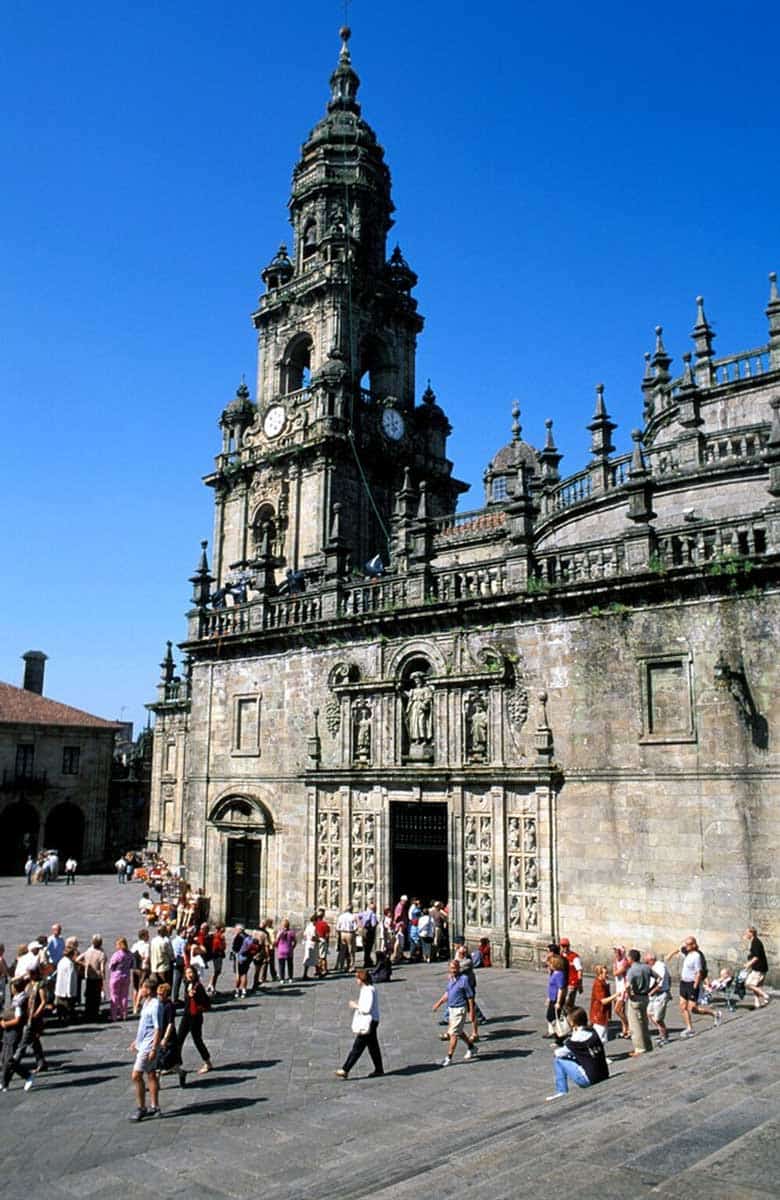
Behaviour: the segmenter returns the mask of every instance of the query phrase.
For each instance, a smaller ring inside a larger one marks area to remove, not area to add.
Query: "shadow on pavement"
[[[165,1110],[165,1119],[168,1120],[185,1116],[203,1116],[251,1107],[257,1104],[265,1102],[265,1098],[250,1099],[246,1098],[230,1098],[222,1100],[207,1101],[199,1104],[189,1104],[173,1110]]]
[[[72,1078],[69,1072],[66,1077],[58,1079],[58,1081],[44,1084],[42,1083],[40,1090],[50,1091],[65,1087],[82,1087],[116,1081],[116,1075],[93,1075],[88,1077],[76,1078]]]
[[[216,1072],[251,1070],[256,1070],[268,1068],[278,1065],[281,1061],[280,1059],[269,1059],[267,1060],[257,1060],[245,1061],[223,1064],[218,1064],[215,1068]]]

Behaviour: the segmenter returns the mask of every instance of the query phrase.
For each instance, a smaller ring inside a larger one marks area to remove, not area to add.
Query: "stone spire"
[[[192,603],[196,607],[204,607],[209,603],[211,585],[214,581],[209,571],[207,556],[207,540],[202,540],[201,545],[201,553],[199,563],[194,574],[189,580],[193,585]]]
[[[521,440],[522,428],[520,422],[520,409],[519,400],[514,399],[512,409],[512,442],[517,443]]]
[[[609,418],[604,401],[604,385],[599,383],[596,387],[596,402],[592,420],[587,427],[592,435],[591,449],[593,457],[590,469],[593,493],[604,493],[609,488],[609,455],[615,451],[612,441],[612,433],[617,425]]]
[[[161,672],[161,682],[165,684],[170,684],[173,680],[175,672],[175,666],[172,651],[172,641],[166,641],[166,652],[163,660],[160,664]]]
[[[349,40],[351,36],[351,29],[345,25],[340,28],[339,32],[342,42],[337,66],[330,78],[331,98],[328,104],[328,111],[349,111],[360,115],[360,106],[355,98],[360,84],[360,80],[353,68],[349,48]]]
[[[545,421],[546,436],[543,449],[538,455],[541,470],[542,486],[558,484],[560,478],[558,467],[563,456],[557,449],[553,436],[553,420],[548,417]]]
[[[766,313],[769,323],[769,338],[770,370],[780,369],[780,295],[778,291],[776,271],[769,274],[770,286],[770,295]]]
[[[697,312],[696,323],[691,333],[695,348],[696,362],[695,374],[697,384],[702,387],[709,387],[714,383],[713,356],[712,344],[716,335],[707,320],[704,310],[704,301],[701,295],[696,297]]]
[[[657,413],[669,404],[671,375],[669,369],[672,359],[667,353],[663,341],[663,328],[659,324],[655,329],[656,341],[655,350],[650,360],[650,365],[652,369],[652,389],[653,413]]]
[[[644,363],[645,363],[641,387],[644,398],[643,413],[644,419],[646,423],[652,419],[655,410],[654,391],[655,386],[651,363],[651,356],[650,352],[645,352],[644,357]]]

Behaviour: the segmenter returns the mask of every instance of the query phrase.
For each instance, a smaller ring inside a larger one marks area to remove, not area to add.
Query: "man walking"
[[[151,974],[156,975],[158,983],[164,982],[172,983],[172,973],[174,958],[173,950],[166,925],[160,925],[157,933],[150,943],[150,968]]]
[[[76,962],[84,968],[84,1019],[89,1022],[95,1022],[99,1020],[102,995],[107,989],[106,984],[107,962],[106,956],[102,948],[102,937],[97,934],[92,937],[90,947],[77,958]]]
[[[744,965],[744,969],[748,972],[745,982],[745,988],[754,994],[754,1008],[765,1007],[770,1002],[770,994],[764,990],[761,986],[768,971],[768,964],[764,946],[757,934],[756,927],[748,927],[743,938],[749,942],[748,958]]]
[[[348,904],[338,918],[336,927],[338,943],[336,970],[352,971],[354,960],[356,933],[358,922],[352,911],[352,906]]]
[[[560,940],[560,948],[561,956],[567,960],[567,994],[563,1005],[570,1013],[578,1002],[578,996],[582,991],[583,970],[581,959],[577,952],[572,950],[570,940],[564,936]]]
[[[477,1056],[476,1039],[468,1037],[464,1028],[467,1014],[474,999],[474,993],[470,982],[466,976],[461,975],[460,966],[458,960],[452,960],[449,965],[447,986],[445,992],[433,1006],[431,1011],[436,1012],[445,1002],[448,1007],[449,1020],[448,1027],[448,1045],[447,1054],[441,1064],[444,1068],[450,1065],[459,1037],[466,1042],[467,1050],[464,1056],[465,1060],[470,1060]]]
[[[636,1057],[653,1050],[648,1021],[648,1007],[649,995],[653,982],[653,976],[649,966],[641,961],[639,949],[629,949],[628,956],[631,964],[626,975],[627,991],[627,1012],[630,1034],[634,1047],[629,1057]]]
[[[157,1051],[162,1033],[163,1011],[157,996],[157,982],[150,977],[141,984],[141,997],[142,1005],[136,1037],[129,1049],[136,1055],[131,1076],[135,1091],[137,1107],[129,1119],[135,1122],[160,1114],[158,1099],[159,1080],[156,1068]],[[145,1076],[147,1076],[151,1105],[146,1108],[146,1093]]]
[[[700,1006],[698,1002],[700,988],[706,975],[704,961],[695,937],[689,936],[684,942],[680,950],[682,961],[680,977],[680,1010],[686,1027],[680,1036],[684,1039],[694,1036],[692,1013],[712,1016],[715,1029],[721,1024],[721,1012],[706,1006]]]
[[[18,1074],[24,1081],[24,1090],[28,1091],[33,1085],[32,1073],[26,1067],[21,1065],[21,1059],[25,1048],[23,1040],[28,1019],[29,1006],[25,988],[25,979],[20,977],[13,980],[11,986],[11,995],[12,1015],[0,1019],[0,1027],[2,1031],[2,1079],[0,1090],[7,1091],[13,1074]]]
[[[65,865],[65,875],[66,885],[75,885],[76,880],[77,860],[72,856],[67,858]]]
[[[653,980],[649,995],[648,1006],[648,1018],[657,1029],[659,1034],[655,1045],[660,1046],[667,1044],[670,1039],[668,1029],[665,1023],[665,1017],[671,993],[671,979],[669,970],[665,962],[659,961],[654,953],[648,951],[644,960],[652,974]]]

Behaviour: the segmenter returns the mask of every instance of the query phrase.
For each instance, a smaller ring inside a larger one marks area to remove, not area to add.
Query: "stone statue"
[[[370,813],[365,814],[364,835],[364,840],[367,845],[374,842],[374,816]]]
[[[482,817],[480,820],[480,849],[490,849],[492,837],[491,824],[491,817]]]
[[[518,927],[521,923],[521,903],[519,895],[515,894],[510,897],[509,918],[509,922],[511,926]]]
[[[509,885],[510,889],[519,891],[522,887],[521,876],[521,859],[514,857],[509,860]]]
[[[520,823],[518,818],[513,817],[508,820],[508,848],[511,850],[518,850],[520,847]]]
[[[473,926],[477,924],[477,914],[478,910],[477,901],[477,897],[475,893],[467,893],[466,898],[466,923]]]
[[[536,928],[538,923],[538,907],[536,897],[532,896],[526,896],[526,928],[531,929]]]
[[[526,852],[534,852],[536,849],[536,831],[533,819],[529,819],[524,822],[523,847]]]
[[[426,744],[431,743],[433,738],[433,689],[426,681],[425,675],[418,671],[411,674],[412,686],[406,693],[406,719],[410,742]]]
[[[483,927],[491,925],[492,921],[492,902],[490,894],[484,892],[481,897],[480,906],[480,920]]]
[[[485,761],[487,757],[488,733],[488,719],[485,699],[480,693],[471,693],[467,700],[467,755],[473,761]]]
[[[467,816],[465,820],[465,835],[464,840],[466,849],[475,849],[477,843],[476,820],[475,816]]]
[[[485,854],[482,858],[481,879],[483,886],[490,886],[492,878],[492,865],[491,858]]]
[[[525,876],[525,886],[527,890],[531,891],[536,889],[538,885],[538,877],[535,859],[529,859],[526,861]]]
[[[355,717],[355,758],[357,762],[370,763],[371,755],[372,718],[371,710],[368,704],[362,702],[357,707]]]
[[[465,875],[466,886],[471,887],[476,886],[478,877],[477,859],[475,855],[470,855],[467,860]]]

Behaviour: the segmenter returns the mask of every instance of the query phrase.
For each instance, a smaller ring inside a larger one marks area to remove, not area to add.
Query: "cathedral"
[[[454,932],[490,937],[497,962],[538,964],[549,941],[565,933],[591,964],[620,943],[668,951],[693,931],[712,963],[734,961],[745,925],[757,925],[771,955],[778,953],[778,843],[780,839],[777,655],[780,610],[780,295],[770,275],[767,343],[719,357],[701,298],[697,302],[691,350],[674,376],[660,327],[646,363],[632,453],[616,455],[602,388],[596,392],[587,465],[563,478],[550,420],[544,446],[526,443],[516,408],[510,438],[487,466],[483,507],[459,512],[462,484],[447,456],[448,418],[433,392],[415,380],[415,351],[423,321],[413,294],[417,277],[399,248],[387,245],[394,206],[383,148],[362,115],[346,27],[325,114],[310,132],[294,170],[289,208],[292,236],[262,271],[264,290],[252,318],[259,348],[255,396],[243,383],[220,416],[221,444],[205,484],[214,492],[214,528],[195,569],[179,672],[169,643],[157,692],[148,844],[209,895],[213,918],[250,925],[287,914],[297,925],[318,905],[332,917],[348,904],[385,906],[401,894],[448,903]]]

